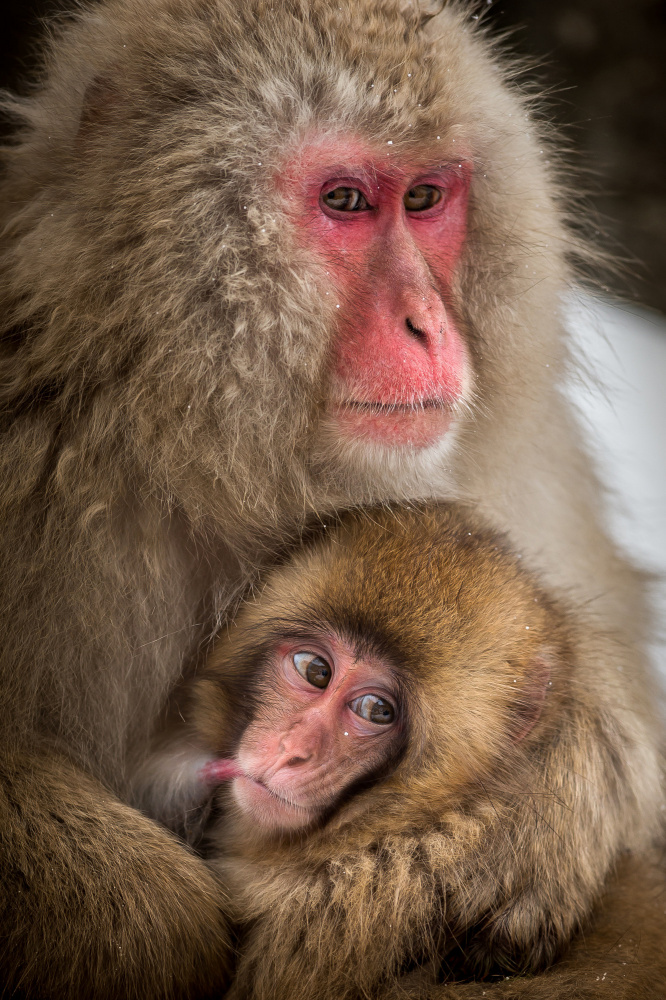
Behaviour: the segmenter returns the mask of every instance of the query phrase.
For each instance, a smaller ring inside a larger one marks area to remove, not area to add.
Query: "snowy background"
[[[596,379],[570,385],[569,393],[579,409],[589,444],[603,479],[609,488],[608,516],[610,529],[627,551],[644,566],[660,574],[661,579],[655,586],[659,634],[654,645],[654,657],[666,683],[666,320],[657,313],[581,296],[574,300],[569,315],[569,325],[576,343],[583,351]]]

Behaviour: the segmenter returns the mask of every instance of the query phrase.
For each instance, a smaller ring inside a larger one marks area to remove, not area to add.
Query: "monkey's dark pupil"
[[[354,188],[341,186],[324,193],[321,198],[327,206],[336,210],[349,212],[354,211],[360,211],[370,208],[364,196],[360,190]]]
[[[306,676],[309,683],[320,688],[324,688],[328,685],[331,675],[331,670],[328,664],[321,658],[317,657],[311,661],[306,670]]]
[[[395,714],[393,706],[389,703],[379,698],[373,705],[370,712],[370,721],[377,724],[388,724],[393,722]]]
[[[292,660],[295,667],[298,672],[308,683],[319,688],[325,688],[328,684],[332,675],[332,670],[330,664],[322,657],[312,652],[304,651],[300,651],[293,654]]]
[[[359,697],[350,702],[349,706],[354,713],[369,722],[379,725],[387,725],[393,723],[396,717],[396,709],[392,704],[375,694],[367,694]]]
[[[411,212],[424,211],[432,207],[440,201],[443,193],[437,188],[431,185],[417,185],[406,193],[403,200],[406,210]]]

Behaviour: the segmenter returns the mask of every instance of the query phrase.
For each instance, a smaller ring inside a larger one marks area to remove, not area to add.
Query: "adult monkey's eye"
[[[404,196],[403,201],[406,210],[412,212],[424,211],[436,205],[442,199],[442,193],[440,189],[431,185],[418,185],[406,192]]]
[[[370,207],[364,195],[357,188],[346,187],[340,186],[322,193],[321,198],[324,205],[337,211],[350,212],[357,211],[368,210]]]
[[[332,674],[332,669],[328,662],[322,657],[312,652],[305,651],[301,651],[293,654],[293,662],[296,669],[303,678],[310,684],[318,688],[326,688],[330,681]]]
[[[369,722],[380,725],[387,725],[392,723],[395,719],[396,714],[394,706],[386,700],[374,694],[369,694],[360,697],[349,703],[349,706],[355,714]]]

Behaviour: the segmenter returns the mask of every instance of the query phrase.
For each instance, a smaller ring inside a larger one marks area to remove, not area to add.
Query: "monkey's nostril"
[[[305,762],[310,758],[299,756],[293,756],[286,761],[286,766],[293,767]]]
[[[413,337],[425,345],[427,342],[427,337],[426,333],[415,325],[408,317],[405,321],[406,327]]]

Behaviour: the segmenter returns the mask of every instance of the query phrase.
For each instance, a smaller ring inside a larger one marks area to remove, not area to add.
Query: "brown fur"
[[[77,15],[55,37],[41,82],[30,100],[8,102],[22,121],[15,143],[5,151],[0,198],[0,334],[2,345],[0,485],[3,724],[7,757],[7,788],[2,879],[25,892],[5,894],[3,979],[32,996],[116,996],[110,980],[125,982],[127,996],[169,996],[192,986],[192,961],[204,969],[209,948],[196,920],[181,922],[189,893],[175,890],[189,870],[193,895],[208,877],[196,861],[126,806],[131,760],[141,756],[174,682],[189,670],[234,597],[285,541],[296,537],[307,516],[350,503],[431,496],[468,499],[511,536],[513,546],[575,602],[592,603],[587,683],[623,757],[623,785],[611,790],[595,779],[600,815],[611,791],[625,804],[602,828],[600,858],[650,837],[660,797],[654,714],[640,651],[647,626],[639,578],[601,532],[598,489],[557,386],[569,363],[558,310],[579,248],[562,221],[552,148],[531,122],[529,107],[463,7],[452,4],[423,26],[413,4],[351,0],[109,0]],[[453,304],[476,371],[474,409],[463,418],[456,451],[445,463],[339,454],[317,438],[333,318],[322,294],[317,263],[296,248],[273,177],[305,134],[355,132],[408,150],[440,134],[443,161],[464,141],[475,163],[466,249],[456,275]],[[119,809],[128,824],[93,840],[102,864],[78,848],[79,802],[89,802],[91,828]],[[155,837],[168,844],[152,888],[122,858],[153,862]],[[75,885],[83,937],[75,941],[70,917],[50,919]],[[126,949],[116,952],[114,969],[90,956],[105,953],[110,914]],[[116,906],[121,881],[144,906]],[[625,645],[607,654],[607,623],[615,626]],[[52,837],[44,803],[63,820]],[[58,753],[73,762],[57,770]]]
[[[662,852],[649,852],[643,856],[622,858],[610,879],[591,926],[580,935],[565,958],[555,966],[539,976],[501,977],[499,981],[466,984],[442,984],[420,971],[404,978],[398,986],[385,994],[386,1000],[526,1000],[640,1000],[663,1000],[666,990],[666,867]]]
[[[497,537],[451,506],[416,511],[379,509],[351,514],[269,576],[259,598],[246,604],[195,682],[178,699],[178,724],[162,743],[165,774],[174,776],[169,744],[193,756],[231,752],[229,731],[238,727],[234,698],[247,699],[261,685],[259,712],[271,696],[270,676],[264,676],[269,649],[292,630],[326,630],[361,644],[395,664],[409,731],[405,755],[372,787],[357,792],[316,829],[280,836],[261,830],[222,794],[222,814],[211,835],[229,898],[229,913],[246,928],[231,996],[261,1000],[319,1000],[382,996],[409,963],[442,964],[449,975],[536,970],[552,962],[586,919],[613,862],[620,818],[635,805],[626,796],[622,738],[587,683],[600,651],[587,641],[587,625],[554,606]],[[540,694],[539,684],[546,684],[545,708],[525,739],[515,739]],[[609,640],[608,655],[622,656]],[[606,788],[606,801],[599,803],[599,787]]]
[[[60,755],[24,751],[3,758],[0,766],[3,862],[2,879],[1,995],[36,997],[103,996],[142,999],[147,996],[205,996],[222,983],[228,967],[229,944],[224,891],[207,867],[171,835],[129,808]]]

